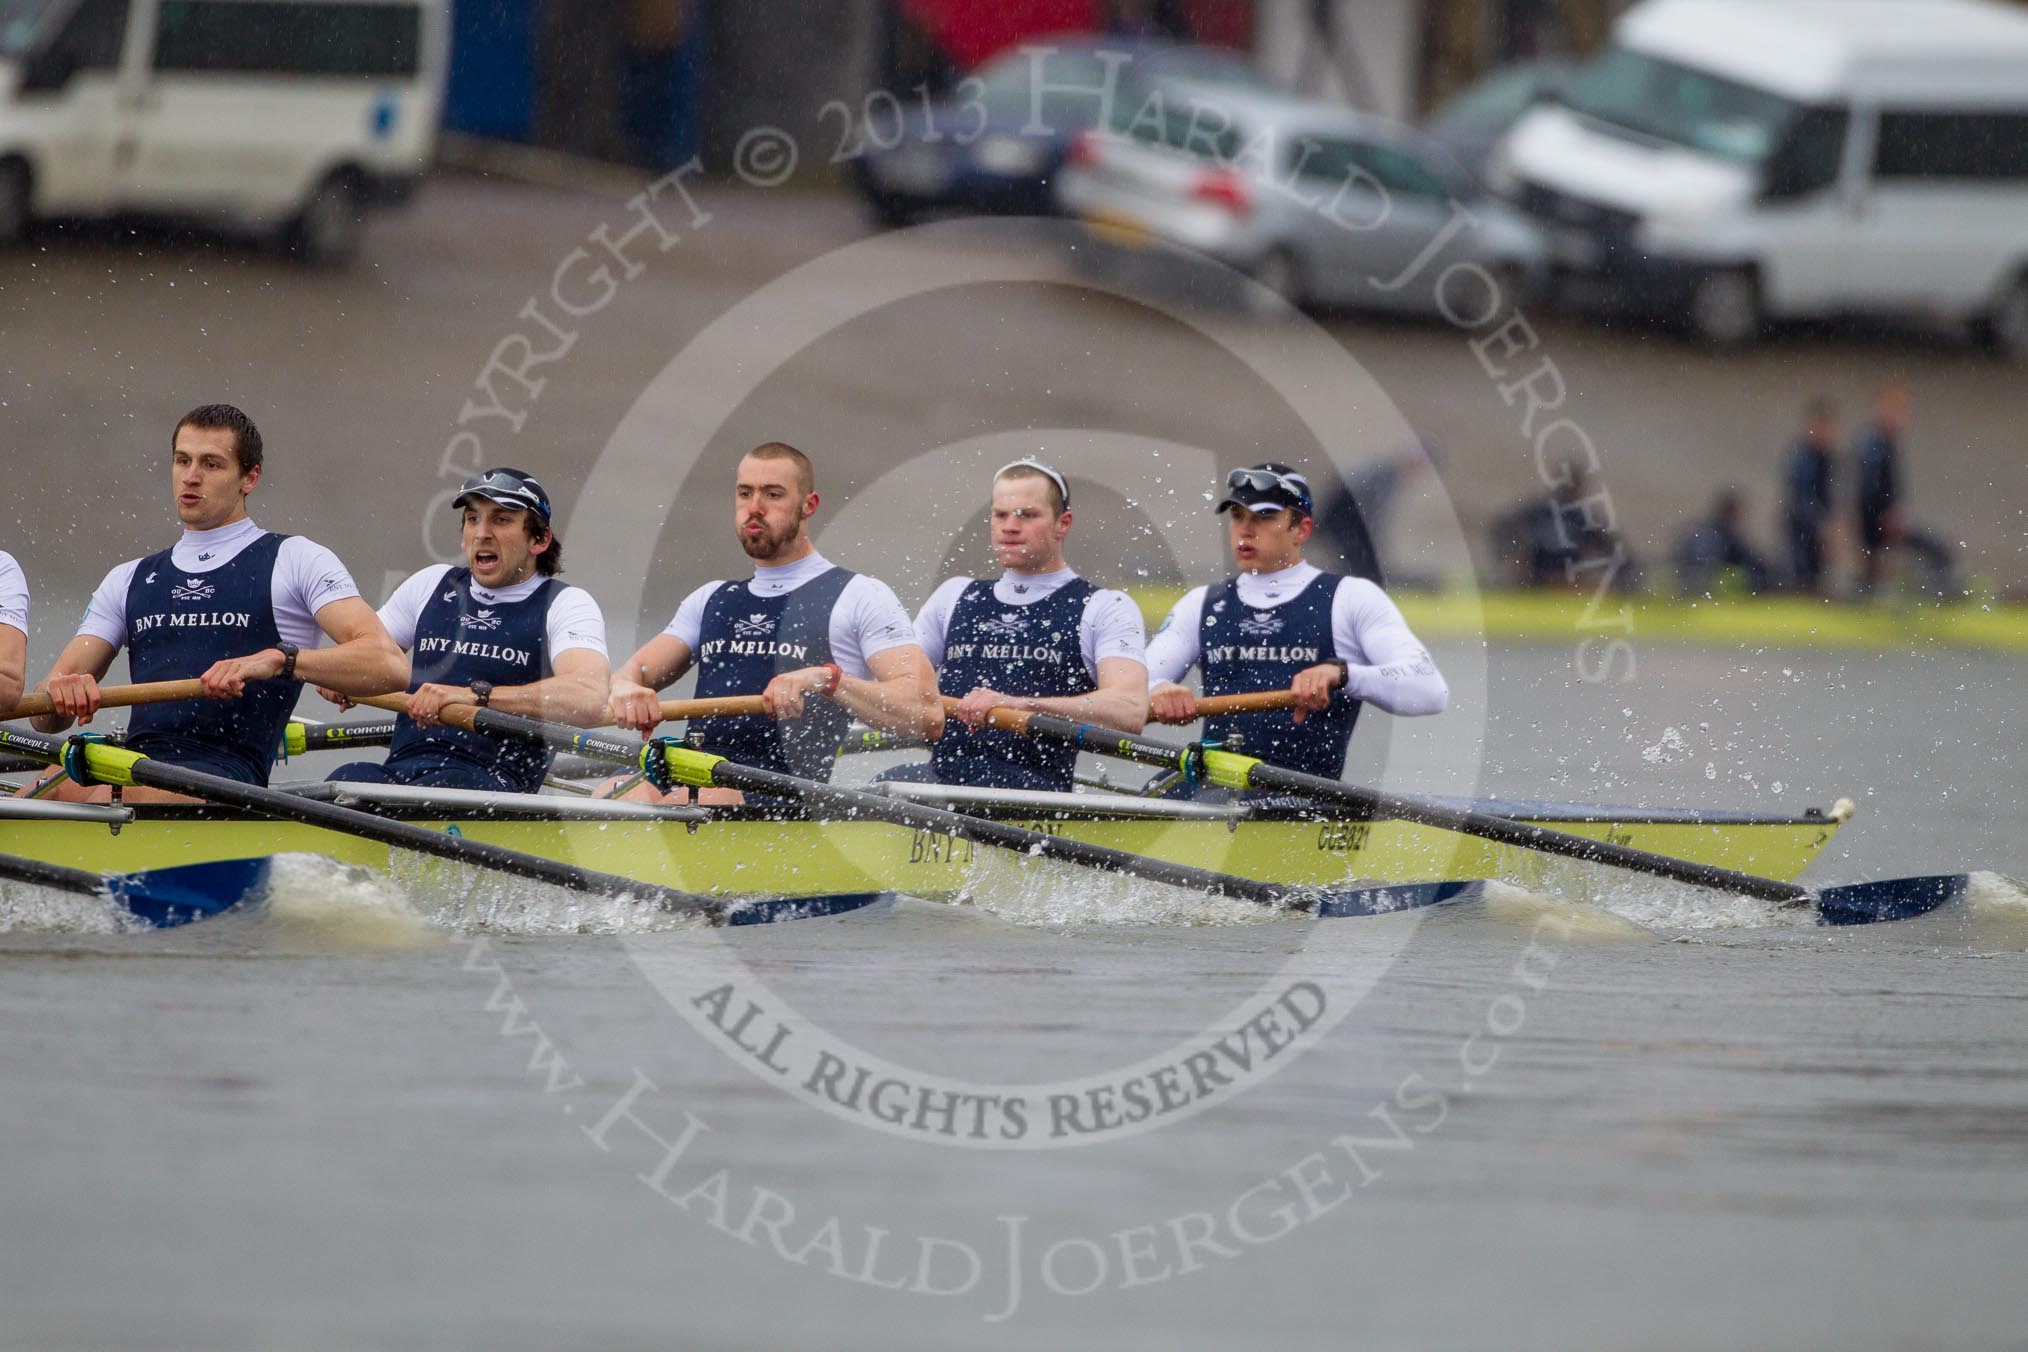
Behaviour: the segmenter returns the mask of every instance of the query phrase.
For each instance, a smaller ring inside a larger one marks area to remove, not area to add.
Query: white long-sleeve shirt
[[[1398,609],[1380,588],[1366,579],[1346,577],[1339,582],[1331,600],[1332,629],[1335,647],[1348,666],[1347,693],[1391,714],[1413,716],[1441,713],[1448,705],[1448,685],[1425,647],[1409,628]],[[1203,608],[1209,588],[1201,585],[1180,598],[1147,646],[1150,686],[1180,681],[1200,659]],[[1238,579],[1239,601],[1250,610],[1269,610],[1298,596],[1321,572],[1312,564],[1300,563],[1279,572],[1241,574]]]
[[[30,600],[28,584],[24,573],[14,558],[4,551],[0,551],[0,623],[13,627],[25,636],[28,631]]]

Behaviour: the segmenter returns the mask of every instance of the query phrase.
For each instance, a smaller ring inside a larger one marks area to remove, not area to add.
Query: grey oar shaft
[[[1186,888],[1286,908],[1302,908],[1312,897],[1304,890],[1168,862],[1033,831],[1021,827],[914,804],[724,760],[714,762],[714,785],[793,800],[848,817],[873,819],[1030,854],[1044,856]],[[641,765],[641,748],[617,740],[541,721],[490,710],[475,710],[470,721],[478,730],[525,738],[619,764]]]
[[[1404,797],[1253,761],[1248,780],[1250,788],[1286,792],[1387,817],[1485,839],[1518,848],[1775,901],[1809,901],[1813,894],[1800,885],[1644,851],[1490,814],[1450,807],[1430,800]],[[1192,752],[1118,730],[1083,724],[1049,715],[1033,714],[1025,719],[1028,733],[1066,742],[1100,754],[1171,769],[1182,769]]]
[[[0,878],[85,895],[101,896],[107,894],[106,881],[100,874],[10,855],[0,855]]]
[[[298,822],[392,846],[579,891],[649,900],[668,911],[723,920],[728,906],[721,900],[593,870],[393,820],[141,757],[128,768],[134,783],[240,808],[264,816]],[[0,728],[0,743],[56,762],[63,755],[64,738]]]
[[[791,798],[847,816],[866,817],[1027,854],[1049,857],[1106,871],[1137,876],[1178,887],[1293,909],[1300,908],[1307,899],[1302,890],[1159,860],[1106,847],[1069,840],[1005,823],[910,803],[725,761],[716,765],[713,782],[745,791]]]
[[[579,891],[652,900],[668,911],[722,918],[726,908],[722,901],[620,876],[587,869],[331,804],[301,799],[144,758],[131,769],[135,782],[231,805],[264,815],[318,826],[405,849]]]

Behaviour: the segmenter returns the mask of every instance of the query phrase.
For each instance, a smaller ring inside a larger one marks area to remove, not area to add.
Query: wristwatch
[[[278,678],[285,681],[294,679],[297,660],[300,650],[298,646],[284,641],[274,645],[283,656],[284,661]]]
[[[490,706],[490,700],[495,688],[493,683],[482,680],[469,682],[469,687],[479,707],[486,708]]]

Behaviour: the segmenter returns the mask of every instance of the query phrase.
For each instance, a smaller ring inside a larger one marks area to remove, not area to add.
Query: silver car
[[[1176,81],[1157,86],[1135,107],[1122,100],[1105,125],[1081,136],[1057,180],[1058,206],[1107,246],[1144,247],[1166,241],[1241,270],[1292,304],[1353,306],[1477,316],[1485,311],[1490,275],[1506,300],[1531,287],[1547,274],[1546,248],[1537,228],[1511,207],[1480,194],[1472,179],[1409,128],[1339,107],[1272,93],[1245,93]]]

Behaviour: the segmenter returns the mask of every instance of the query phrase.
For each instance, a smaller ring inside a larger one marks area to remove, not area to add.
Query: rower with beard
[[[265,447],[260,432],[241,409],[223,404],[201,406],[182,417],[172,433],[170,479],[183,535],[173,547],[113,568],[95,593],[79,630],[42,684],[56,712],[32,720],[38,732],[59,733],[99,712],[99,683],[124,645],[134,682],[199,679],[210,699],[139,706],[129,716],[126,746],[167,763],[264,787],[304,679],[358,697],[399,690],[406,677],[402,655],[333,552],[306,539],[263,531],[247,514],[246,501],[262,479]],[[111,791],[103,785],[88,789],[65,779],[26,790],[65,801],[106,801]],[[186,801],[156,789],[128,788],[126,801]],[[327,636],[335,646],[316,647]]]
[[[358,762],[340,766],[329,780],[524,793],[539,792],[554,755],[549,749],[523,741],[444,725],[444,706],[459,703],[589,728],[604,723],[609,674],[604,622],[597,603],[586,591],[560,582],[562,543],[552,525],[550,499],[538,480],[522,471],[503,467],[483,471],[467,481],[451,506],[460,512],[465,566],[431,565],[404,581],[378,613],[396,644],[412,652],[408,712],[400,716],[388,756],[383,763]],[[319,691],[342,706],[348,702],[335,691]]]
[[[12,555],[0,550],[0,710],[11,710],[19,701],[24,689],[27,635],[30,597],[25,574]]]
[[[996,580],[953,577],[938,587],[915,620],[916,632],[943,689],[966,692],[926,764],[889,772],[882,778],[921,780],[967,786],[1067,792],[1072,789],[1077,749],[986,727],[991,710],[1002,707],[1049,714],[1133,732],[1142,731],[1149,707],[1143,621],[1136,606],[1124,592],[1098,589],[1067,566],[1063,545],[1073,523],[1066,481],[1055,469],[1035,459],[1005,465],[994,477],[990,503],[992,549],[1005,572]]]
[[[1363,702],[1400,716],[1434,715],[1446,709],[1449,689],[1430,655],[1379,585],[1367,579],[1329,574],[1302,560],[1302,550],[1315,528],[1309,481],[1287,465],[1271,462],[1231,472],[1215,511],[1228,514],[1228,540],[1238,572],[1221,583],[1194,588],[1177,602],[1148,646],[1151,718],[1182,725],[1197,719],[1197,697],[1179,682],[1193,665],[1201,667],[1206,697],[1291,689],[1297,698],[1294,710],[1211,717],[1205,721],[1204,737],[1213,743],[1238,736],[1244,753],[1278,766],[1333,779],[1340,778],[1352,730]]]
[[[877,729],[910,737],[936,737],[944,724],[933,675],[900,600],[886,583],[837,567],[815,550],[807,525],[820,504],[809,457],[786,443],[769,442],[748,453],[737,465],[734,519],[738,542],[757,567],[750,580],[709,582],[686,596],[670,625],[622,664],[613,682],[610,710],[616,724],[647,735],[662,721],[658,692],[697,665],[699,700],[760,694],[765,715],[692,719],[688,729],[692,745],[740,763],[819,780],[829,779],[841,738],[855,716]],[[736,801],[737,796],[706,789],[700,800]]]

